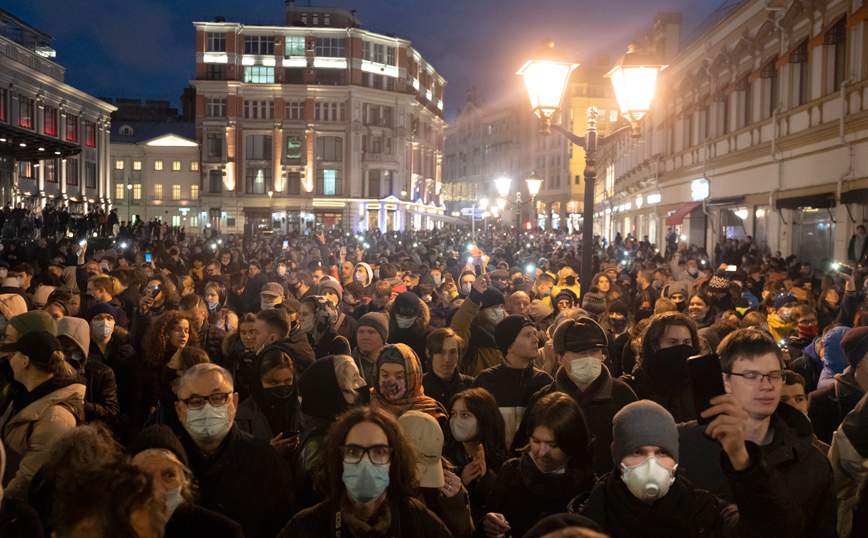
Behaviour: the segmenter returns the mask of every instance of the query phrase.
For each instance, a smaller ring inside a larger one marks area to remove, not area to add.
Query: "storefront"
[[[706,248],[706,227],[707,221],[703,206],[701,201],[693,201],[682,205],[668,215],[665,222],[667,226],[673,226],[681,241],[686,242],[691,246],[702,248]]]
[[[834,209],[836,205],[834,193],[811,195],[776,199],[776,206],[778,210],[790,210],[792,229],[792,253],[797,256],[800,261],[816,267],[822,259],[832,259],[834,251],[834,240],[835,220]]]

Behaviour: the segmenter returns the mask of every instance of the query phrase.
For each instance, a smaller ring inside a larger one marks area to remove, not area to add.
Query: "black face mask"
[[[576,277],[571,275],[566,277],[565,278],[565,284],[568,286],[574,286],[576,282]]]
[[[643,358],[643,368],[651,374],[660,383],[671,386],[676,386],[686,379],[686,367],[687,359],[696,354],[692,345],[680,345],[661,349],[653,353],[651,357]]]
[[[674,303],[676,306],[679,312],[682,313],[686,310],[687,306],[687,301],[680,301],[682,302],[678,302]]]
[[[270,403],[276,405],[286,405],[291,397],[295,394],[295,389],[294,385],[282,385],[280,386],[267,388],[263,388],[262,394],[264,399]]]

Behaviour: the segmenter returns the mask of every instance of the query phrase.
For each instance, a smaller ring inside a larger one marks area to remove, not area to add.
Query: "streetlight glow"
[[[529,194],[533,197],[537,196],[541,188],[542,180],[534,171],[530,177],[526,179]]]
[[[496,188],[502,199],[508,196],[511,186],[512,180],[506,176],[502,176],[495,180]]]
[[[489,202],[488,198],[483,198],[479,200],[479,207],[484,211],[487,209]]]
[[[506,200],[503,198],[498,198],[496,202],[497,206],[501,212],[502,211],[503,211],[506,205]]]
[[[541,119],[546,120],[559,110],[561,101],[567,86],[570,75],[578,65],[563,61],[563,57],[554,50],[554,43],[550,40],[544,40],[543,46],[537,53],[534,58],[525,63],[516,74],[523,76],[526,84],[531,103],[532,111]]]
[[[658,73],[667,66],[659,64],[653,55],[635,52],[634,48],[631,44],[627,53],[619,59],[614,68],[605,75],[612,82],[621,113],[631,123],[634,138],[640,136],[638,129],[638,122],[650,109]]]

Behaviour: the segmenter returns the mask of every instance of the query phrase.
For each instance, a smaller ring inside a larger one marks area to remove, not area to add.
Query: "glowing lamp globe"
[[[612,82],[621,113],[631,124],[633,131],[633,136],[639,136],[638,125],[639,120],[649,112],[659,72],[667,66],[659,64],[654,55],[636,52],[631,44],[627,53],[619,60],[614,68],[605,75]]]
[[[527,61],[516,74],[523,75],[531,103],[532,111],[542,120],[548,119],[559,110],[571,73],[578,65],[564,61],[563,55],[554,50],[552,41],[545,40],[542,47],[531,60]]]

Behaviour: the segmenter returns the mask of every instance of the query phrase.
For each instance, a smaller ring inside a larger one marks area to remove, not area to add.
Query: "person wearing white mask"
[[[235,390],[232,376],[226,369],[212,363],[194,365],[179,379],[177,387],[178,400],[175,405],[178,416],[185,429],[181,442],[189,458],[191,470],[198,483],[202,506],[228,517],[240,524],[246,537],[276,536],[292,513],[290,472],[285,461],[269,443],[241,432],[234,423],[239,397]]]
[[[188,467],[188,459],[184,448],[170,428],[164,425],[152,425],[140,432],[130,443],[128,451],[132,459],[131,463],[143,471],[152,475],[154,482],[154,489],[164,497],[166,505],[166,514],[169,518],[166,524],[164,538],[231,536],[242,536],[242,531],[239,524],[225,516],[197,505],[192,473]]]
[[[430,321],[430,311],[428,307],[415,293],[407,291],[397,295],[392,303],[391,307],[386,308],[390,311],[389,334],[387,343],[402,343],[411,347],[418,357],[422,358],[426,357],[426,343],[428,336],[431,332]]]
[[[113,425],[118,418],[120,410],[117,393],[117,384],[114,372],[109,366],[101,362],[88,360],[89,356],[91,327],[86,320],[75,317],[65,317],[57,323],[57,336],[63,347],[65,359],[76,371],[80,378],[84,380],[86,387],[84,404],[85,420],[89,422],[97,420],[102,421],[108,425]]]
[[[270,309],[283,302],[284,298],[285,300],[283,287],[278,284],[273,282],[269,282],[264,285],[260,291],[261,306],[261,310],[265,310]]]
[[[588,428],[595,438],[594,451],[594,467],[599,477],[611,470],[612,418],[626,405],[637,400],[635,393],[625,382],[612,377],[604,362],[608,351],[607,336],[601,326],[589,318],[571,319],[567,318],[559,323],[554,330],[552,340],[555,357],[559,366],[554,382],[535,395],[528,405],[525,417],[529,416],[531,410],[541,397],[554,392],[565,392],[578,403],[586,417]],[[514,449],[522,447],[527,443],[530,434],[526,418],[520,426],[512,445]]]

